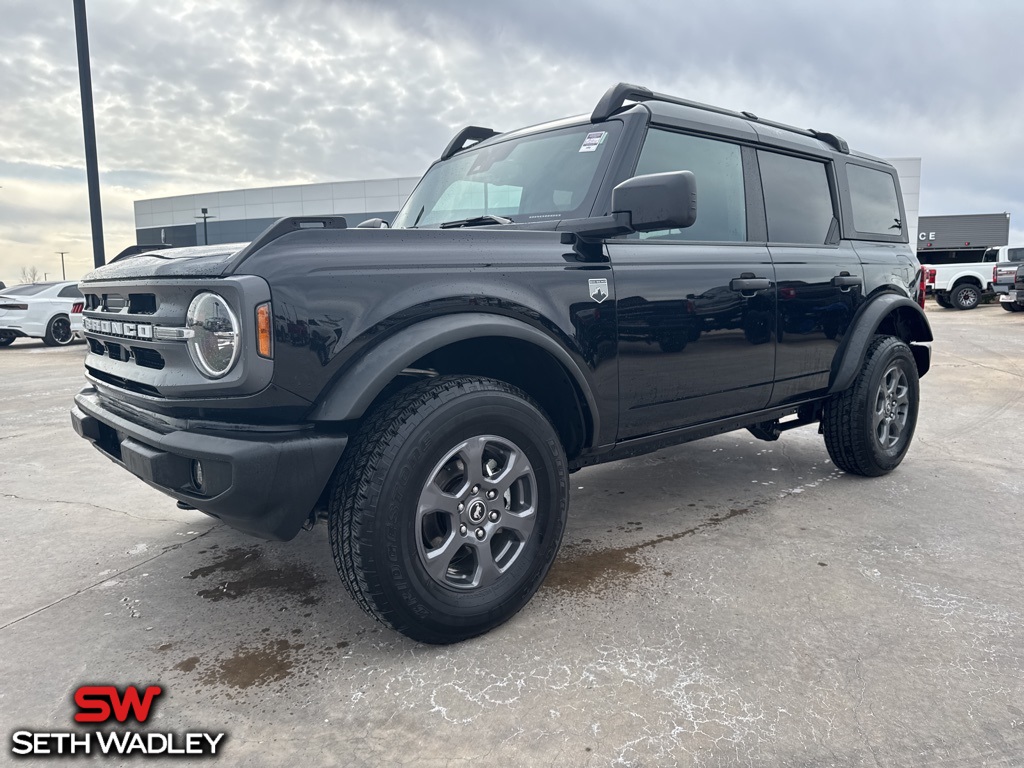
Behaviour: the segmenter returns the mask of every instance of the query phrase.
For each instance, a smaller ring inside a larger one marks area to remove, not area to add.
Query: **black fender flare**
[[[917,342],[931,342],[934,338],[923,310],[916,302],[905,296],[890,292],[877,295],[869,300],[859,309],[841,343],[832,364],[829,390],[830,394],[843,391],[851,386],[864,361],[869,346],[880,327],[887,319],[892,318],[899,337],[910,344],[920,376],[924,375],[930,367],[930,349]]]
[[[528,324],[510,317],[485,313],[460,313],[428,319],[414,324],[389,337],[367,351],[321,395],[310,416],[311,421],[346,421],[360,418],[379,394],[404,369],[427,354],[453,343],[470,339],[491,336],[507,337],[531,343],[548,353],[562,366],[584,397],[594,438],[600,434],[600,415],[596,401],[583,371],[566,349],[548,334]]]

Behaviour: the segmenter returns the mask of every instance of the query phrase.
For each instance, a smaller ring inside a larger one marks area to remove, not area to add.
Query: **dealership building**
[[[183,246],[251,241],[278,218],[289,216],[344,216],[352,227],[364,220],[378,217],[391,222],[414,188],[419,177],[347,181],[257,188],[204,193],[135,201],[134,206],[137,243],[141,245],[165,244]],[[920,186],[921,158],[889,159],[899,173],[912,244],[916,241]]]
[[[1000,261],[998,249],[1008,245],[1010,213],[954,215],[920,217],[917,241],[918,260],[925,264],[935,265]]]
[[[250,241],[280,217],[310,215],[314,216],[341,215],[353,226],[366,219],[378,217],[391,221],[418,181],[419,177],[398,178],[305,184],[202,193],[136,201],[134,206],[137,243],[141,245],[163,244],[182,246]]]

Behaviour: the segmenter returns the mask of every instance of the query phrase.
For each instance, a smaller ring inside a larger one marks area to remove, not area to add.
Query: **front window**
[[[589,217],[620,123],[610,122],[597,125],[586,125],[523,136],[463,151],[448,160],[436,164],[427,172],[392,224],[397,228],[431,227],[483,216],[503,217],[517,223]]]

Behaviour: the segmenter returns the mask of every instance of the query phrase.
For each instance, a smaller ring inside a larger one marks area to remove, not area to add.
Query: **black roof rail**
[[[739,118],[821,140],[838,151],[846,154],[850,153],[848,143],[834,134],[810,129],[805,129],[762,119],[750,111],[739,112],[655,92],[643,87],[624,83],[618,83],[607,90],[596,106],[591,116],[591,122],[595,123],[604,121],[621,108],[627,99],[639,102],[654,101],[674,104]]]
[[[450,142],[440,156],[440,160],[446,160],[464,149],[467,142],[472,141],[478,142],[499,135],[499,132],[492,129],[476,126],[468,126],[460,131]]]

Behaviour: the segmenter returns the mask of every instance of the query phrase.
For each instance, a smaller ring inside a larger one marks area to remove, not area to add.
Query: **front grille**
[[[165,363],[163,356],[157,350],[146,348],[132,346],[131,351],[137,365],[157,370],[163,370]]]
[[[112,342],[106,342],[105,344],[107,355],[112,359],[122,361],[126,361],[126,359],[123,355],[123,348],[120,344]]]
[[[85,293],[85,308],[91,311],[110,313],[119,313],[127,310],[128,314],[141,315],[151,315],[157,312],[157,303],[155,293],[130,293],[126,296],[118,293]]]
[[[134,293],[129,295],[129,313],[134,314],[151,315],[156,313],[156,298],[154,294],[150,293]]]
[[[199,293],[212,290],[230,303],[240,320],[244,340],[241,354],[245,355],[254,331],[251,307],[270,300],[268,287],[262,278],[248,275],[223,278],[212,277],[89,281],[83,285],[86,307],[83,318],[84,331],[89,343],[86,365],[92,378],[101,383],[133,393],[162,398],[192,398],[219,395],[253,394],[265,388],[271,382],[273,361],[260,359],[250,363],[248,356],[238,362],[233,370],[221,379],[211,380],[203,376],[191,357],[183,331],[189,307]]]

